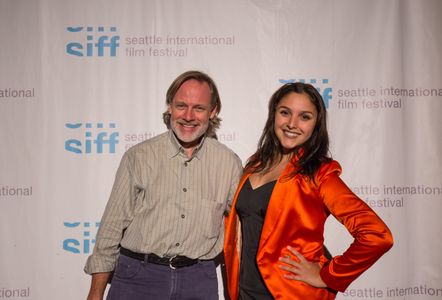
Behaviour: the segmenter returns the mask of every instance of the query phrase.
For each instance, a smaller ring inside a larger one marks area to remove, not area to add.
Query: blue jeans
[[[107,300],[143,300],[147,299],[160,300],[166,299],[181,300],[218,300],[218,287],[216,269],[214,261],[203,261],[191,266],[176,269],[172,269],[168,266],[164,266],[150,263],[131,258],[120,254],[108,294]]]

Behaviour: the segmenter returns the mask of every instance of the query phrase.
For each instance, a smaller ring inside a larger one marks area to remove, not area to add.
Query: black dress
[[[242,241],[241,262],[239,280],[239,299],[248,300],[248,299],[261,300],[265,300],[274,299],[267,288],[259,271],[256,261],[256,257],[261,233],[268,204],[276,181],[269,182],[255,189],[252,188],[248,178],[242,188],[239,194],[235,208],[241,221],[242,235]]]

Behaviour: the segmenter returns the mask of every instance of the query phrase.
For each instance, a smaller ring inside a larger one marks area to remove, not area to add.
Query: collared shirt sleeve
[[[324,202],[325,206],[334,217],[345,226],[354,239],[353,243],[349,247],[342,255],[335,256],[330,262],[325,264],[321,270],[321,277],[327,286],[337,291],[343,292],[353,281],[372,265],[387,251],[392,247],[393,243],[392,235],[388,227],[366,203],[354,194],[340,178],[339,175],[341,169],[337,162],[332,162],[319,172],[319,179],[320,185],[319,190]]]
[[[124,155],[120,163],[110,197],[105,209],[97,234],[96,243],[93,253],[88,259],[85,266],[84,271],[89,274],[100,272],[109,272],[114,270],[119,251],[119,244],[122,238],[124,231],[133,219],[136,203],[137,193],[139,192],[134,159],[128,150]]]
[[[229,196],[227,205],[226,214],[228,215],[230,212],[235,194],[238,187],[239,182],[243,172],[242,164],[240,158],[235,155],[237,159],[234,167],[233,172],[232,180],[229,192]]]

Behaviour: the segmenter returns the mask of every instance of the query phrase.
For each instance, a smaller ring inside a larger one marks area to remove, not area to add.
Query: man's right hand
[[[89,292],[87,299],[88,300],[102,300],[103,298],[106,287],[111,277],[112,273],[110,272],[104,272],[102,273],[96,273],[92,274],[91,286]]]

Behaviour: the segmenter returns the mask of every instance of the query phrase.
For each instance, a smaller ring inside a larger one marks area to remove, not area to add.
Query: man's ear
[[[217,106],[215,106],[212,110],[210,114],[210,119],[212,119],[216,116],[217,112]]]
[[[168,114],[169,112],[171,115],[171,104],[168,104],[167,107]]]

